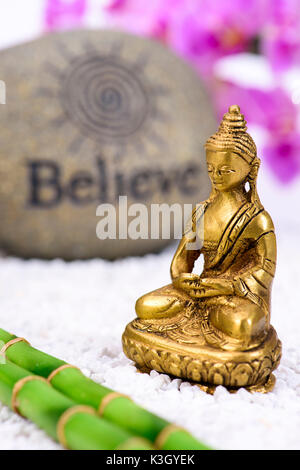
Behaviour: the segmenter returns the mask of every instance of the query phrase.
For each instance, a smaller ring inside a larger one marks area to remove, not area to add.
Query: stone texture
[[[106,31],[77,31],[49,35],[35,41],[0,52],[1,78],[6,84],[6,104],[0,107],[0,211],[1,215],[0,236],[0,248],[7,252],[26,257],[62,258],[69,259],[97,257],[112,259],[122,256],[140,254],[160,250],[169,240],[99,240],[96,235],[96,208],[101,203],[113,203],[118,213],[118,195],[128,195],[128,203],[193,203],[205,199],[210,191],[204,160],[203,144],[216,128],[211,104],[196,73],[178,58],[157,43],[118,32]]]

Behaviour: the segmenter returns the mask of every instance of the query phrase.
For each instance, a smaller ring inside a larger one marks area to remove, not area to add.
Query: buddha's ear
[[[258,172],[260,165],[260,160],[258,157],[254,157],[256,158],[252,161],[249,174],[249,179],[253,181],[254,180],[256,180],[258,173]]]

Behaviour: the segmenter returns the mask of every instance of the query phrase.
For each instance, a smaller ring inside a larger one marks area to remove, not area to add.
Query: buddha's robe
[[[276,240],[272,220],[262,206],[249,202],[243,204],[227,225],[218,243],[205,240],[201,249],[186,250],[186,242],[191,240],[189,232],[196,233],[199,219],[204,213],[194,211],[192,221],[175,254],[171,267],[172,278],[184,272],[192,272],[195,260],[203,253],[204,259],[204,268],[200,278],[229,280],[232,286],[232,295],[218,295],[196,299],[189,296],[188,292],[176,288],[171,284],[154,291],[139,298],[136,304],[136,312],[140,320],[136,322],[136,327],[155,331],[168,332],[168,336],[180,337],[183,342],[185,337],[193,337],[195,342],[229,350],[247,350],[260,344],[265,337],[269,327],[271,286],[275,271],[276,259]]]

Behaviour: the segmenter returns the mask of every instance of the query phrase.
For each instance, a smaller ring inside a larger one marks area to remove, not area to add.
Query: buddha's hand
[[[229,280],[220,278],[219,279],[207,278],[199,278],[201,277],[192,273],[188,273],[186,274],[182,274],[175,279],[174,279],[173,283],[175,287],[185,290],[192,298],[196,299],[215,296],[222,295],[232,295],[234,291],[233,283]]]
[[[198,288],[200,280],[200,276],[192,273],[183,273],[178,276],[172,280],[174,287],[190,292],[192,290]]]
[[[199,298],[211,297],[221,295],[230,295],[234,294],[234,289],[232,281],[226,279],[218,278],[220,279],[210,278],[202,278],[199,282],[199,287],[192,290],[189,293],[190,296],[196,299]]]

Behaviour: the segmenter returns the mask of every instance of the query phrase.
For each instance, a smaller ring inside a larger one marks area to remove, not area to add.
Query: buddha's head
[[[208,171],[214,191],[229,191],[235,188],[245,188],[246,183],[249,182],[251,191],[251,195],[257,197],[255,184],[260,161],[257,157],[257,153],[256,146],[252,138],[247,132],[246,123],[242,114],[240,114],[240,108],[236,105],[229,107],[229,112],[225,114],[218,130],[214,135],[209,138],[206,144],[206,154]]]

